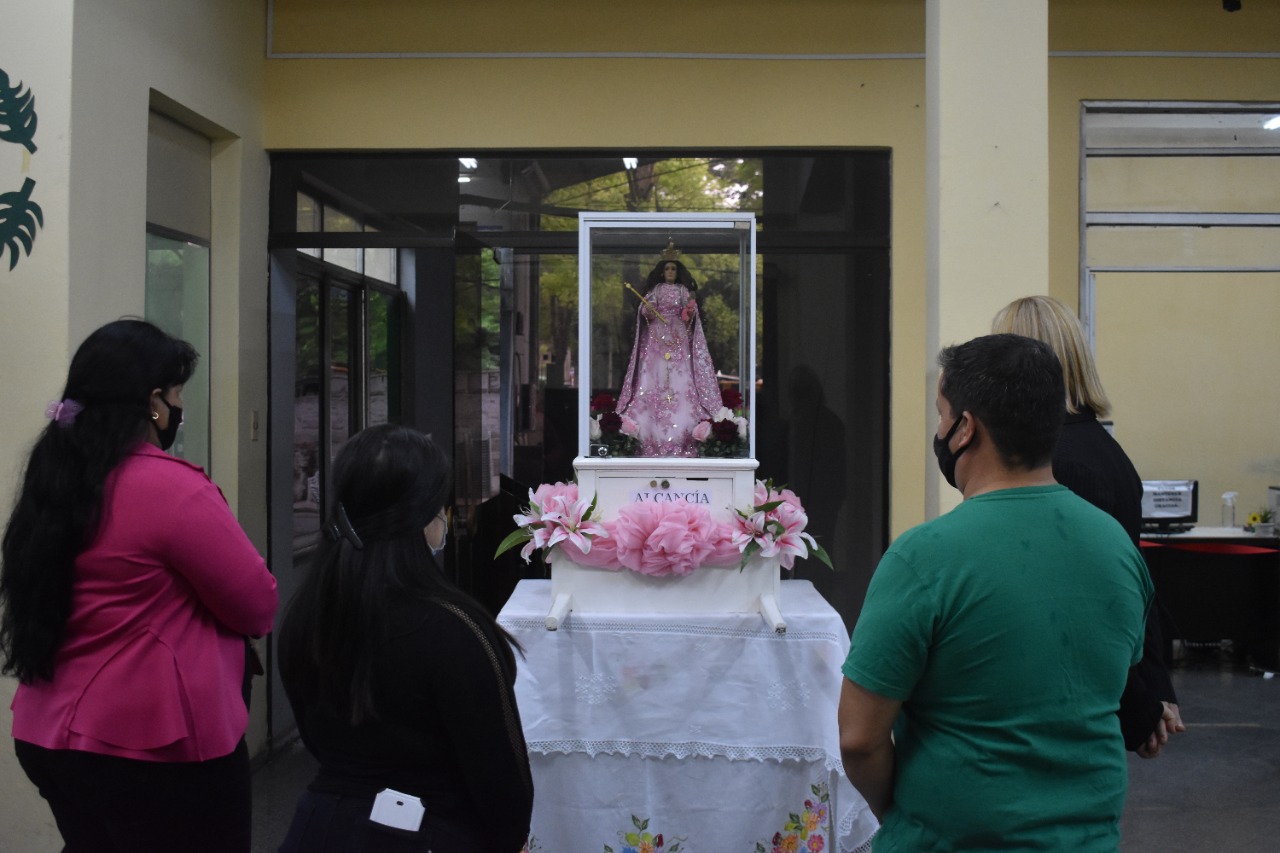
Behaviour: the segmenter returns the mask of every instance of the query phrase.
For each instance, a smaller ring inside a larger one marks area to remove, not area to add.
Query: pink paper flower
[[[610,529],[619,561],[625,567],[642,574],[653,576],[684,576],[704,564],[718,549],[727,532],[720,529],[704,507],[681,504],[654,504],[643,503],[624,506]]]
[[[704,420],[698,423],[692,430],[692,437],[698,442],[704,441],[711,435],[711,425],[710,421]]]
[[[624,415],[621,419],[621,431],[624,435],[631,436],[638,436],[639,432],[639,426],[637,422],[629,417]]]

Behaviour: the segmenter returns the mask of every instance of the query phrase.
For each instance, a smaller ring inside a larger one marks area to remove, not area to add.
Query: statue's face
[[[664,281],[668,283],[673,283],[677,281],[678,275],[678,266],[673,262],[669,262],[664,265]]]

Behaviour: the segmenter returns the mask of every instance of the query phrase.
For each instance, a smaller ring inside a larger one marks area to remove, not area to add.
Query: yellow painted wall
[[[343,0],[275,0],[274,50],[278,53],[327,54],[583,52],[836,54],[877,51],[923,51],[923,3],[910,0],[788,0],[784,2],[707,2],[703,0],[650,0],[642,5],[604,0],[473,0],[464,4],[446,0],[369,0],[356,4]]]

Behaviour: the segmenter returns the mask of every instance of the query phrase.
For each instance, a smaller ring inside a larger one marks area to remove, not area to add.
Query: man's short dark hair
[[[956,417],[966,410],[982,422],[1005,463],[1011,466],[1032,469],[1050,462],[1065,413],[1065,390],[1060,362],[1049,346],[1037,340],[1013,334],[996,334],[976,338],[965,343],[944,348],[939,354],[938,363],[942,371],[940,390]]]

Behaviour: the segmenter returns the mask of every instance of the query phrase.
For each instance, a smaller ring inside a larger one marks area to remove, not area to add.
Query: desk
[[[1280,539],[1250,535],[1237,528],[1197,527],[1187,533],[1164,535],[1143,535],[1141,546],[1164,611],[1163,626],[1166,640],[1217,641],[1228,638],[1259,667],[1270,669],[1280,668]]]
[[[497,619],[526,649],[515,686],[536,788],[529,853],[595,853],[643,849],[641,836],[648,833],[656,851],[770,853],[776,834],[823,838],[811,848],[834,853],[868,850],[877,822],[843,774],[839,756],[837,718],[842,663],[850,643],[843,621],[807,581],[782,581],[779,602],[788,626],[786,635],[775,634],[756,613],[694,614],[571,614],[559,631],[547,632],[544,623],[550,603],[550,581],[523,580]]]

